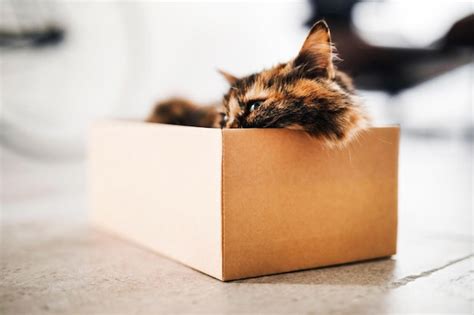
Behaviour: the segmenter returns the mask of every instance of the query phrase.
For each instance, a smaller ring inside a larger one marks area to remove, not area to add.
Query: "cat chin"
[[[355,118],[351,119],[351,126],[347,129],[342,138],[338,138],[337,136],[329,136],[325,137],[324,141],[325,145],[329,148],[342,149],[352,142],[357,140],[358,137],[371,126],[371,119],[361,110],[353,114]]]
[[[358,105],[354,105],[346,115],[346,116],[341,122],[341,126],[343,131],[342,134],[332,133],[325,134],[313,133],[302,125],[297,123],[290,124],[284,127],[286,129],[301,131],[305,132],[310,136],[321,141],[328,148],[342,149],[345,147],[351,142],[357,139],[359,135],[369,128],[371,125],[371,120],[362,106]]]

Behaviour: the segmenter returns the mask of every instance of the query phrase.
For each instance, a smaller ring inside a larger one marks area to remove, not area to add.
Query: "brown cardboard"
[[[90,145],[90,166],[92,221],[97,225],[221,280],[230,280],[363,260],[395,254],[397,231],[397,176],[399,127],[373,127],[344,149],[328,149],[320,141],[308,137],[304,132],[278,129],[211,129],[154,124],[126,121],[109,121],[96,124],[92,130]]]
[[[97,225],[122,237],[133,241],[142,246],[152,249],[217,278],[222,278],[220,187],[221,181],[221,136],[219,130],[200,128],[190,128],[124,121],[98,123],[92,130],[89,149],[90,155],[90,191],[92,206],[91,219]]]
[[[223,181],[223,269],[224,279],[233,279],[341,263],[391,255],[396,252],[398,130],[394,128],[375,128],[344,150],[330,150],[303,133],[283,130],[224,130]]]

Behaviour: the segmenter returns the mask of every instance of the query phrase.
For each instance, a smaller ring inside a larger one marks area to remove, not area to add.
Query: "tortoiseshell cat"
[[[217,106],[201,107],[182,99],[172,99],[157,105],[146,121],[153,122],[208,127],[239,128],[283,128],[307,131],[309,135],[323,139],[327,144],[340,146],[345,144],[361,131],[368,127],[369,121],[367,114],[358,102],[350,78],[345,74],[337,70],[333,63],[334,55],[328,25],[323,21],[319,21],[312,28],[296,58],[286,63],[280,64],[270,69],[241,78],[221,71],[231,87],[223,99],[222,110]]]

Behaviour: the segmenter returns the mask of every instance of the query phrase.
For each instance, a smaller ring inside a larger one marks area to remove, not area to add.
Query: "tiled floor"
[[[60,314],[173,313],[320,313],[324,314],[337,313],[474,313],[473,281],[474,275],[472,197],[473,154],[471,143],[446,140],[415,139],[403,135],[400,162],[400,191],[399,254],[391,258],[367,262],[223,283],[158,255],[134,246],[126,242],[90,228],[86,221],[83,163],[60,164],[28,161],[5,151],[2,159],[2,219],[0,313],[5,314],[27,314],[50,313]]]

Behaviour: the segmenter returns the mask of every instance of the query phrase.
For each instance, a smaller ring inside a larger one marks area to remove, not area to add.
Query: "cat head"
[[[285,128],[305,131],[312,136],[321,138],[329,144],[344,144],[368,125],[368,119],[362,108],[358,104],[351,81],[348,76],[336,69],[333,63],[335,57],[328,27],[324,21],[319,21],[311,29],[299,53],[293,60],[245,77],[238,78],[226,72],[220,71],[231,86],[223,101],[225,112],[223,127],[228,128]]]

